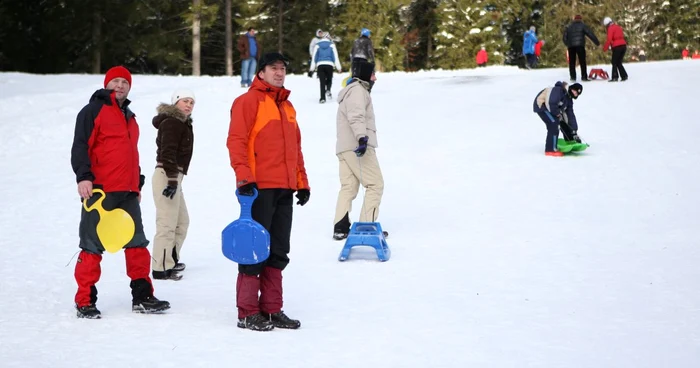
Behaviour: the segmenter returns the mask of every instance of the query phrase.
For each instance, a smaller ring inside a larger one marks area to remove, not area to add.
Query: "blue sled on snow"
[[[339,257],[339,261],[344,261],[348,259],[351,251],[351,248],[355,246],[370,246],[375,248],[379,260],[383,262],[388,261],[391,255],[391,252],[384,236],[382,228],[379,222],[355,222],[352,225],[344,246]]]
[[[258,197],[258,190],[254,189],[254,196],[242,196],[236,189],[236,195],[240,204],[241,210],[240,218],[227,225],[222,232],[222,251],[225,257],[236,263],[247,265],[260,263],[266,260],[270,254],[270,233],[260,224],[252,219],[251,211],[253,202]]]

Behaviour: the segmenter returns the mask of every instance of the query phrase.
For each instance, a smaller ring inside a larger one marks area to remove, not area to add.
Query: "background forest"
[[[628,59],[643,49],[649,60],[677,59],[686,46],[692,52],[700,47],[700,0],[375,0],[0,0],[0,71],[18,71],[34,73],[100,73],[116,64],[123,64],[136,73],[161,74],[228,75],[239,73],[240,61],[236,45],[238,37],[253,26],[264,51],[281,51],[290,57],[292,74],[306,72],[308,67],[308,46],[317,28],[329,31],[336,41],[343,66],[346,70],[352,42],[363,27],[370,28],[380,71],[413,71],[425,69],[452,69],[475,67],[475,52],[484,45],[489,53],[489,64],[522,65],[522,34],[531,25],[536,25],[538,38],[545,40],[540,67],[563,66],[566,62],[562,31],[575,14],[580,14],[601,41],[605,40],[605,30],[600,21],[608,15],[624,28],[628,44]],[[609,56],[588,41],[590,63],[608,62]]]

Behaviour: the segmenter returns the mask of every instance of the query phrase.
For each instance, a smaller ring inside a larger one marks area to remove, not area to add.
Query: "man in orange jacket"
[[[261,59],[257,75],[248,91],[234,100],[231,110],[231,118],[227,143],[231,165],[235,171],[238,191],[240,195],[252,196],[257,189],[258,195],[252,206],[252,218],[270,232],[270,257],[263,262],[252,265],[240,265],[236,288],[236,302],[238,310],[238,327],[259,331],[268,331],[277,328],[298,329],[301,322],[290,318],[283,312],[282,272],[289,263],[290,242],[293,207],[293,195],[296,190],[297,204],[303,206],[310,199],[310,191],[301,148],[301,137],[294,108],[288,98],[290,91],[284,88],[288,60],[280,53],[267,53]]]

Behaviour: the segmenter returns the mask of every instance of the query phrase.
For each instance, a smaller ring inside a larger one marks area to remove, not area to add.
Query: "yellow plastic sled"
[[[125,210],[118,208],[108,211],[103,208],[102,203],[105,198],[105,194],[103,190],[99,189],[93,189],[93,193],[98,193],[102,196],[91,206],[87,208],[87,199],[83,199],[83,206],[86,211],[89,212],[95,209],[98,211],[100,219],[97,225],[96,230],[98,237],[107,252],[116,253],[131,241],[135,232],[135,225],[133,219]]]

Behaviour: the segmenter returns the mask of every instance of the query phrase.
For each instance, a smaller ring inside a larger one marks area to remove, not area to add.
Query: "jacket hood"
[[[152,123],[155,128],[159,129],[160,124],[165,120],[169,118],[173,118],[183,123],[192,124],[192,119],[179,110],[176,106],[164,103],[161,103],[157,108],[158,115],[153,118]]]
[[[337,99],[340,104],[350,92],[355,90],[355,89],[359,88],[363,89],[369,93],[370,85],[369,83],[361,80],[357,78],[352,78],[344,88],[340,92]]]

